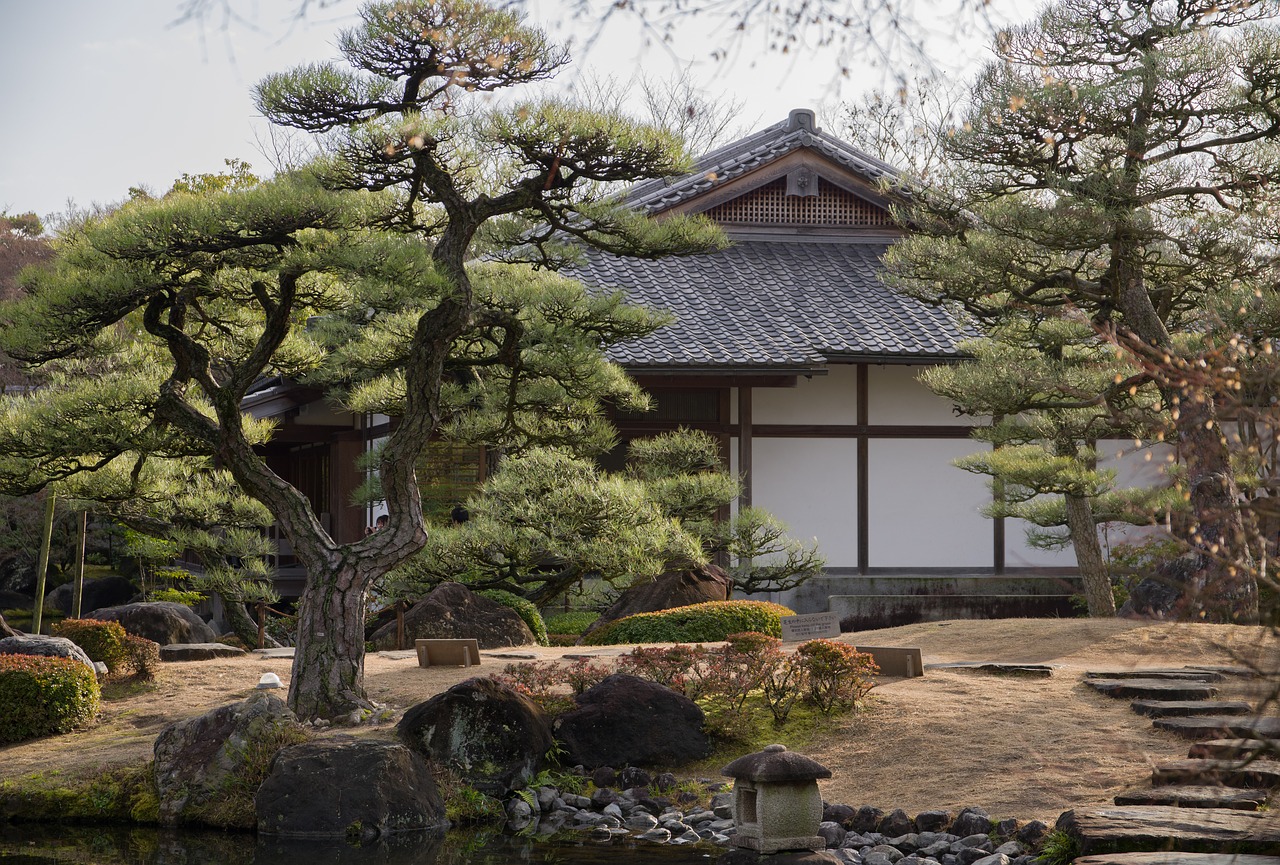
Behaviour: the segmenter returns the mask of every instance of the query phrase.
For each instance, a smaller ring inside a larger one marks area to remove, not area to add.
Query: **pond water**
[[[131,827],[64,827],[45,824],[0,824],[0,861],[8,865],[51,865],[55,863],[89,863],[95,865],[280,865],[287,862],[302,865],[602,865],[609,862],[633,865],[707,865],[716,861],[724,851],[719,848],[666,846],[631,842],[595,843],[587,841],[536,841],[497,832],[452,832],[441,838],[416,832],[392,837],[389,841],[356,846],[342,841],[290,841],[261,837],[246,833],[193,832]]]

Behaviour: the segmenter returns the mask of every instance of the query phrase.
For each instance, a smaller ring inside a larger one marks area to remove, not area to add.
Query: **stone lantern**
[[[809,757],[788,751],[783,744],[766,746],[762,751],[739,758],[724,768],[721,773],[734,779],[734,811],[737,830],[734,840],[735,845],[766,854],[792,850],[823,850],[825,842],[818,832],[823,810],[817,780],[831,777],[831,771]]]

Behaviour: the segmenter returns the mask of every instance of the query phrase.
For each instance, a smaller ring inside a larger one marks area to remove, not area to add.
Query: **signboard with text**
[[[830,612],[813,614],[788,616],[781,617],[782,640],[786,642],[835,637],[840,637],[839,614]]]

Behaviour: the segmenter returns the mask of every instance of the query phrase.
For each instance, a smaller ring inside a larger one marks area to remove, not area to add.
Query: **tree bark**
[[[1188,541],[1203,554],[1199,557],[1203,565],[1184,589],[1183,617],[1195,621],[1247,624],[1255,624],[1259,621],[1258,592],[1253,560],[1241,506],[1242,500],[1230,463],[1228,445],[1219,426],[1213,395],[1207,391],[1175,391],[1169,396],[1175,408],[1179,450],[1186,472],[1194,523],[1189,529]]]
[[[258,627],[256,622],[249,616],[242,601],[222,595],[222,604],[228,623],[236,637],[247,646],[251,648],[257,646],[258,636]],[[265,648],[279,648],[281,644],[268,633],[264,638]]]
[[[365,695],[363,682],[366,596],[371,575],[360,574],[350,562],[338,558],[325,568],[307,565],[308,578],[299,604],[297,638],[289,695],[289,706],[300,719],[346,720],[354,713],[375,708]]]
[[[1248,544],[1240,493],[1230,465],[1230,449],[1218,423],[1214,394],[1209,387],[1190,387],[1167,381],[1161,385],[1163,400],[1171,409],[1181,458],[1187,470],[1189,501],[1196,522],[1185,540],[1200,552],[1202,566],[1185,587],[1182,603],[1183,617],[1192,621],[1250,624],[1258,623],[1258,595],[1251,551]],[[1125,221],[1118,226],[1112,249],[1112,266],[1116,281],[1116,298],[1125,324],[1136,337],[1149,346],[1167,350],[1172,341],[1166,326],[1158,317],[1142,271],[1143,249],[1135,230]]]
[[[1097,535],[1097,527],[1093,517],[1091,505],[1089,498],[1066,493],[1065,497],[1066,519],[1084,589],[1089,617],[1114,617],[1116,612],[1109,574]]]

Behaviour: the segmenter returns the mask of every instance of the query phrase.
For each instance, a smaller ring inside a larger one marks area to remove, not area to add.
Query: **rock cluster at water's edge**
[[[947,811],[925,811],[912,818],[903,811],[827,804],[818,833],[826,841],[826,849],[839,862],[858,865],[1031,865],[1032,851],[1049,829],[1040,820],[1023,824],[1013,819],[994,822],[982,808],[966,808],[955,814]],[[590,798],[546,786],[533,790],[537,808],[518,797],[507,801],[508,825],[513,829],[546,837],[565,830],[585,832],[596,841],[627,838],[662,844],[684,845],[707,842],[729,847],[736,832],[731,792],[716,792],[707,808],[698,806],[694,795],[670,789],[676,780],[671,776],[652,778],[645,773],[631,768],[612,772],[620,784],[633,780],[645,785],[625,789],[597,788]],[[607,772],[598,768],[591,776],[603,778]]]

